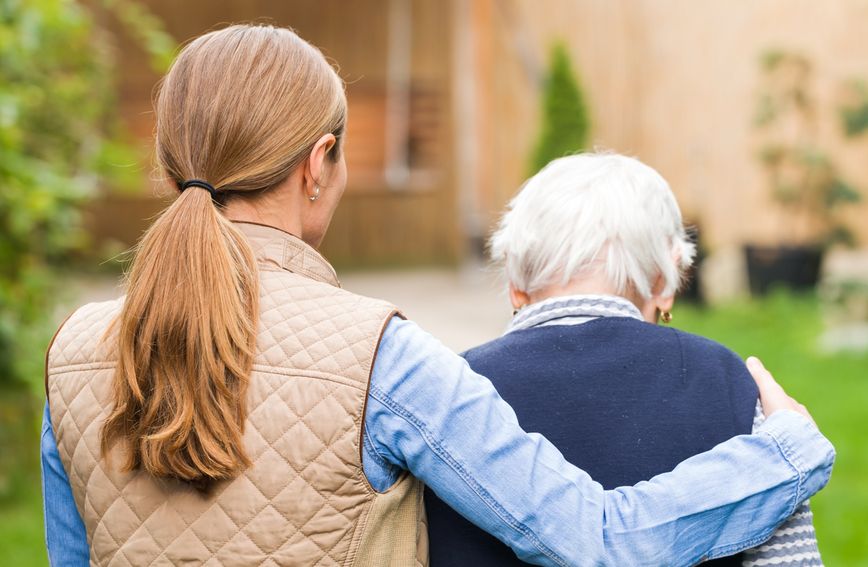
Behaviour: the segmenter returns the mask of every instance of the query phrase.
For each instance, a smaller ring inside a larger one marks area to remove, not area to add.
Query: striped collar
[[[541,326],[558,325],[571,325],[580,324],[601,317],[626,317],[643,320],[641,313],[633,303],[622,297],[607,295],[574,295],[555,297],[533,304],[521,310],[514,316],[507,329],[507,333],[518,330]]]

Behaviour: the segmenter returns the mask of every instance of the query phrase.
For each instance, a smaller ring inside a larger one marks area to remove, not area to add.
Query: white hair
[[[661,295],[672,295],[678,290],[685,272],[692,263],[695,250],[686,233],[679,208],[668,184],[655,170],[634,158],[608,153],[586,153],[556,159],[527,181],[516,197],[511,202],[490,242],[492,259],[503,264],[507,280],[518,289],[531,294],[554,284],[564,285],[581,275],[602,274],[619,295],[632,291],[650,299],[656,279],[662,275],[664,283]]]

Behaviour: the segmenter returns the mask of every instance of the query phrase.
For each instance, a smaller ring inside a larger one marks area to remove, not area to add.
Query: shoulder
[[[120,312],[124,304],[125,296],[106,301],[89,303],[81,306],[74,310],[58,331],[62,331],[71,325],[85,325],[110,318]]]
[[[390,316],[394,314],[400,314],[400,309],[392,303],[386,300],[360,295],[341,289],[339,290],[341,294],[348,294],[348,297],[354,298],[358,305],[368,309],[378,310],[388,313]]]
[[[69,358],[73,352],[93,352],[101,342],[105,334],[122,309],[124,297],[113,300],[86,304],[75,310],[59,327],[50,345],[48,354],[52,361],[62,364],[64,358]]]
[[[437,339],[425,331],[416,323],[403,317],[399,312],[395,312],[388,320],[383,331],[378,351],[378,357],[387,356],[399,356],[404,353],[414,353],[421,354],[427,351],[446,349]]]
[[[360,295],[336,286],[301,275],[282,270],[260,270],[260,310],[263,322],[267,325],[280,323],[300,317],[313,323],[331,321],[342,327],[362,324],[366,322],[376,325],[382,325],[387,318],[398,311],[390,302]]]
[[[662,331],[668,332],[675,336],[680,344],[686,360],[692,362],[719,365],[723,364],[727,366],[746,370],[745,363],[739,355],[724,345],[707,337],[672,328],[661,328]]]
[[[46,396],[49,390],[49,374],[55,369],[95,358],[107,359],[106,344],[104,339],[112,323],[120,312],[125,298],[121,297],[117,299],[98,303],[90,303],[80,307],[73,312],[62,322],[49,343],[45,355],[44,376]]]
[[[601,331],[604,326],[613,330],[611,334],[619,336],[627,340],[637,341],[641,340],[642,344],[649,348],[679,349],[687,362],[698,362],[705,361],[711,365],[719,365],[723,364],[730,367],[747,369],[738,354],[722,344],[706,337],[672,327],[624,318],[613,318],[605,320],[599,320],[588,323],[587,330],[595,333]]]
[[[415,392],[407,395],[406,400],[420,400],[427,395],[428,388],[436,389],[438,397],[453,391],[461,380],[473,380],[466,361],[412,321],[404,319],[396,315],[389,319],[378,346],[371,381],[371,394],[387,392]]]
[[[513,345],[516,339],[515,332],[502,336],[487,342],[471,348],[461,353],[462,357],[469,361],[482,360],[498,355],[504,352],[509,352],[513,350]]]
[[[756,385],[747,368],[743,359],[736,353],[724,345],[709,338],[679,330],[670,328],[666,329],[677,338],[681,346],[682,360],[684,370],[687,375],[701,379],[705,383],[718,383],[723,387],[733,392],[741,392],[748,401],[754,403],[758,394]]]
[[[511,331],[502,336],[465,351],[462,356],[473,364],[513,357],[525,357],[530,353],[571,350],[580,349],[582,356],[601,349],[617,350],[617,344],[632,342],[636,344],[649,345],[659,339],[674,342],[673,337],[659,331],[656,326],[624,317],[600,318],[577,325],[546,325]]]

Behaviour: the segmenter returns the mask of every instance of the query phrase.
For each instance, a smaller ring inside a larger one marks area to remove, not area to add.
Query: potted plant
[[[685,220],[685,224],[688,228],[688,235],[696,247],[696,252],[691,266],[685,275],[685,279],[683,284],[678,293],[679,300],[689,302],[698,305],[704,305],[706,301],[703,288],[704,279],[702,273],[703,264],[708,254],[703,237],[702,229],[700,224],[689,220]]]
[[[794,289],[812,288],[816,286],[824,253],[831,246],[839,243],[852,244],[852,234],[839,220],[838,215],[841,205],[858,201],[860,195],[842,177],[832,158],[818,143],[819,111],[813,92],[812,67],[809,60],[802,55],[781,51],[768,51],[761,59],[764,87],[757,109],[755,123],[764,140],[758,155],[775,201],[782,211],[784,225],[778,233],[788,235],[787,240],[776,246],[746,245],[745,250],[750,287],[753,294],[765,294],[775,283]]]

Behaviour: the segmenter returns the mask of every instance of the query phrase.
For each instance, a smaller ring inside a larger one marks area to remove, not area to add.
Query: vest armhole
[[[384,335],[387,328],[393,318],[398,317],[401,319],[407,319],[399,310],[393,308],[384,319],[381,327],[373,350],[364,397],[359,428],[358,445],[358,450],[359,464],[364,481],[370,490],[377,492],[369,482],[364,472],[363,455],[364,449],[363,442],[363,438],[365,430],[365,424],[368,398],[370,393],[370,386],[377,354]]]
[[[77,310],[75,310],[68,315],[67,315],[57,329],[49,342],[45,352],[44,371],[44,384],[46,400],[46,404],[49,400],[49,386],[48,382],[49,378],[49,360],[50,352],[58,336],[65,325]]]

